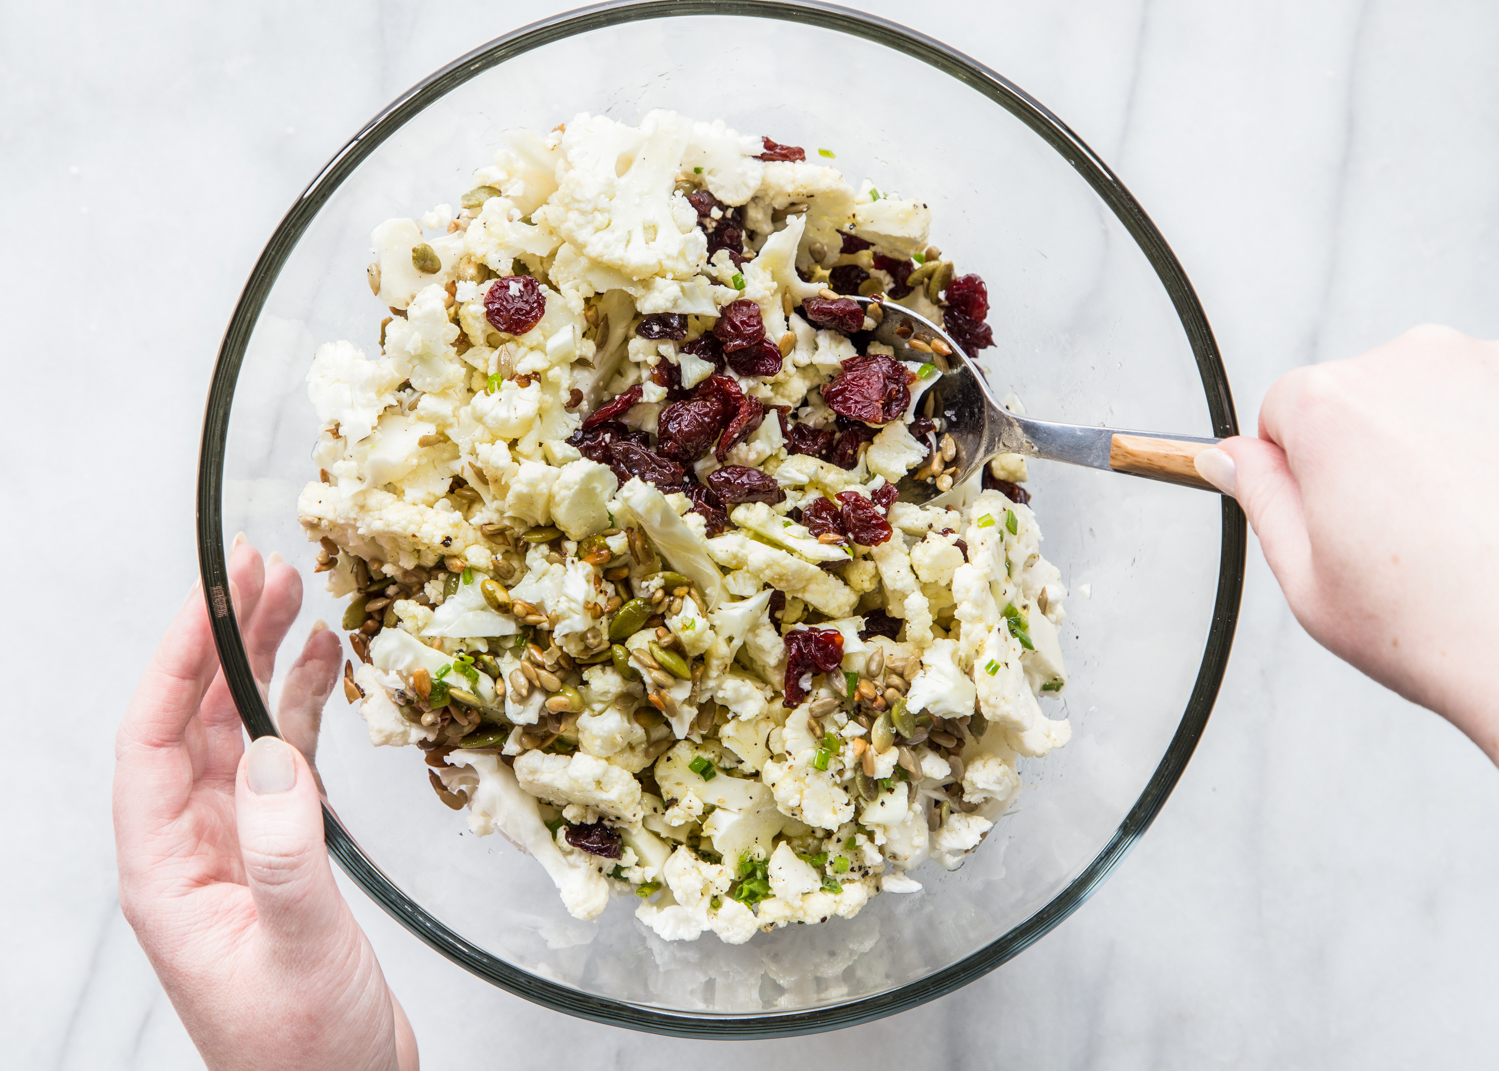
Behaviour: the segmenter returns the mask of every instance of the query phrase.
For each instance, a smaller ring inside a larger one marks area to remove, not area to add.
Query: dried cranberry
[[[748,502],[757,502],[773,504],[783,501],[786,495],[772,475],[754,468],[737,465],[726,465],[707,474],[706,481],[709,487],[725,505],[733,505]]]
[[[768,137],[762,136],[763,150],[756,158],[764,161],[779,161],[804,162],[806,157],[804,148],[778,144]]]
[[[845,255],[851,255],[871,247],[872,243],[853,234],[844,232],[840,234],[841,240],[841,247],[840,252]]]
[[[872,424],[885,424],[899,417],[911,403],[909,384],[914,381],[914,375],[894,358],[880,354],[853,357],[843,362],[840,375],[822,388],[823,399],[834,412],[852,419]]]
[[[704,188],[688,193],[688,200],[694,208],[699,218],[699,225],[708,237],[708,255],[710,259],[720,249],[728,250],[736,267],[741,266],[743,259],[742,209],[727,207]],[[713,216],[714,209],[718,210],[718,217]]]
[[[515,335],[525,334],[537,325],[545,314],[546,299],[534,277],[513,275],[496,280],[486,292],[484,301],[486,320],[499,331]]]
[[[612,859],[620,859],[622,855],[622,835],[602,822],[597,822],[586,825],[571,825],[567,827],[565,834],[566,841],[574,847],[594,855]]]
[[[727,355],[728,366],[741,376],[769,377],[778,374],[783,364],[783,358],[778,346],[768,339],[762,339],[757,343],[745,347],[731,350]]]
[[[722,214],[726,207],[707,189],[695,189],[687,195],[687,199],[693,207],[700,219],[709,219],[714,208],[718,208]]]
[[[713,333],[721,343],[726,353],[755,345],[765,339],[765,330],[759,305],[747,299],[739,299],[722,308],[718,320],[713,329]]]
[[[848,295],[853,294],[858,294],[860,286],[870,278],[867,271],[856,264],[839,265],[832,269],[829,276],[829,285],[831,289],[840,294]]]
[[[917,416],[912,421],[909,427],[909,432],[913,437],[923,441],[929,436],[936,432],[936,424],[932,419],[924,416]]]
[[[861,450],[865,443],[871,441],[872,437],[855,428],[851,428],[839,432],[835,438],[828,456],[826,460],[841,469],[853,470],[857,465]]]
[[[983,489],[992,489],[1000,491],[1005,497],[1018,504],[1027,505],[1030,500],[1030,494],[1022,487],[1009,481],[1003,480],[993,475],[988,465],[984,465],[981,482]]]
[[[970,357],[976,357],[979,350],[991,347],[995,344],[991,327],[985,323],[973,321],[955,309],[947,309],[944,315],[944,327],[948,335],[961,346]]]
[[[723,461],[731,448],[746,439],[758,429],[764,418],[765,407],[758,399],[751,397],[743,397],[740,402],[737,411],[722,434],[714,454],[719,461]]]
[[[607,465],[612,462],[611,445],[618,441],[633,441],[641,445],[648,445],[648,437],[643,431],[633,430],[616,421],[609,421],[588,429],[580,429],[569,436],[567,442],[591,460]]]
[[[959,539],[955,539],[952,543],[953,546],[960,550],[966,560],[967,559],[968,553],[968,547],[965,540]]]
[[[895,485],[887,482],[872,492],[871,499],[880,510],[888,515],[889,508],[898,499],[898,490]]]
[[[986,285],[977,273],[953,277],[944,292],[944,296],[949,306],[972,321],[981,322],[987,319],[989,308],[989,302]]]
[[[707,332],[680,347],[681,352],[691,354],[699,359],[714,365],[716,371],[723,371],[726,366],[726,361],[721,342],[713,333]]]
[[[616,441],[610,445],[610,466],[621,485],[634,476],[653,484],[664,492],[681,491],[686,484],[686,473],[682,466],[657,454],[648,448],[632,441]]]
[[[859,631],[860,639],[866,642],[875,636],[882,636],[893,641],[897,638],[902,625],[901,621],[892,617],[882,609],[874,609],[864,613],[865,628]]]
[[[774,406],[783,440],[789,434],[789,419],[790,405]]]
[[[803,454],[826,458],[833,445],[834,433],[828,429],[820,429],[804,423],[792,424],[789,434],[785,436],[788,454]]]
[[[729,519],[723,503],[710,488],[701,484],[691,483],[685,489],[685,493],[692,503],[691,511],[704,517],[707,537],[711,538],[723,533],[729,526]]]
[[[651,380],[657,385],[666,389],[668,402],[674,402],[679,401],[689,396],[689,392],[682,387],[682,375],[680,366],[664,359],[658,362],[651,372]]]
[[[876,254],[873,261],[874,267],[889,274],[894,282],[889,292],[891,297],[899,299],[908,295],[912,289],[907,283],[908,278],[915,269],[915,263],[910,260],[901,260]]]
[[[803,687],[802,677],[810,673],[826,673],[835,671],[841,666],[844,642],[842,633],[838,629],[796,629],[785,636],[787,659],[784,684],[785,699],[788,705],[801,704],[808,691]]]
[[[854,491],[845,491],[838,494],[838,501],[842,504],[841,513],[844,528],[855,542],[867,546],[876,546],[892,538],[892,528],[879,509],[871,500]]]
[[[837,535],[842,542],[846,542],[847,534],[844,527],[841,510],[837,504],[825,497],[818,497],[802,507],[801,521],[809,530],[814,537],[830,534]]]
[[[657,313],[644,316],[636,330],[637,337],[648,339],[668,339],[676,341],[685,340],[687,331],[686,315],[670,313]]]
[[[778,589],[773,589],[767,606],[767,612],[772,621],[779,627],[781,623],[781,618],[786,606],[786,597],[784,592]]]
[[[633,386],[596,410],[583,421],[582,429],[589,429],[620,416],[639,401],[643,392],[642,386],[638,384]]]
[[[821,297],[810,297],[803,300],[803,311],[809,323],[817,327],[832,329],[849,335],[862,329],[865,313],[859,303],[849,298],[830,299]]]
[[[668,404],[658,414],[658,449],[664,457],[688,465],[705,455],[726,425],[729,418],[717,400],[694,397]]]

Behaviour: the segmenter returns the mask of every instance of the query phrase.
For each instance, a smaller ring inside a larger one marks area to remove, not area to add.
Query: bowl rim
[[[376,115],[333,156],[291,206],[255,263],[223,336],[205,407],[196,500],[196,532],[202,582],[226,682],[251,738],[277,733],[248,661],[230,604],[220,502],[229,418],[238,373],[260,312],[286,260],[322,205],[356,167],[405,122],[454,88],[505,60],[568,37],[632,21],[708,16],[761,18],[831,29],[892,48],[944,72],[1005,108],[1051,146],[1086,180],[1140,246],[1172,301],[1195,357],[1216,436],[1238,434],[1234,405],[1219,351],[1201,304],[1178,259],[1139,203],[1096,153],[1044,105],[995,71],[933,38],[875,16],[815,0],[625,0],[566,11],[496,38],[423,79]],[[1011,959],[1063,921],[1095,892],[1151,824],[1178,780],[1206,725],[1226,668],[1241,600],[1247,542],[1245,517],[1233,499],[1222,498],[1222,539],[1215,605],[1199,671],[1175,734],[1154,773],[1112,837],[1082,872],[1031,917],[987,945],[930,975],[882,993],[803,1011],[731,1015],[669,1011],[586,993],[532,974],[476,946],[435,918],[402,891],[368,858],[325,801],[322,806],[327,848],[351,879],[391,916],[444,957],[494,985],[553,1010],[610,1025],[680,1037],[738,1039],[786,1037],[848,1027],[913,1008],[966,985]]]

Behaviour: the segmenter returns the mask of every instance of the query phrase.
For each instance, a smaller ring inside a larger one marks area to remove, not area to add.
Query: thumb
[[[1313,588],[1310,542],[1306,527],[1300,487],[1281,448],[1273,442],[1254,437],[1238,436],[1223,440],[1218,447],[1205,451],[1196,458],[1200,473],[1222,491],[1235,497],[1244,511],[1261,544],[1262,551],[1294,611],[1299,614],[1308,604]]]
[[[270,941],[305,947],[332,935],[348,910],[335,884],[325,847],[320,799],[311,770],[298,750],[274,736],[262,736],[247,748],[238,772],[236,809],[239,841],[248,885],[256,908],[259,927]]]

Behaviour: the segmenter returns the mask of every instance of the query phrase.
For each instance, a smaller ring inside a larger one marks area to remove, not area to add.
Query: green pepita
[[[361,595],[352,600],[346,609],[342,621],[344,631],[355,631],[363,624],[366,615],[365,608],[368,599]]]
[[[394,628],[398,626],[399,622],[399,618],[394,609],[393,604],[385,609],[382,619],[382,626],[386,628]]]
[[[465,690],[449,684],[448,689],[448,694],[451,699],[471,708],[481,708],[485,705],[480,698]]]
[[[934,304],[938,301],[940,293],[946,289],[954,277],[954,268],[952,262],[944,260],[938,262],[935,270],[928,279],[926,283],[928,298]]]
[[[895,729],[890,710],[880,714],[879,718],[875,721],[870,731],[870,741],[876,753],[883,753],[895,744]],[[903,699],[897,705],[904,706]]]
[[[510,606],[511,600],[508,591],[495,580],[487,578],[481,581],[481,592],[485,601],[491,609],[498,612]]]
[[[652,640],[648,645],[648,649],[651,655],[661,667],[679,679],[687,680],[691,678],[691,669],[686,659],[676,652],[662,647]]]
[[[689,578],[677,572],[671,571],[663,571],[646,578],[647,581],[657,578],[661,579],[661,589],[669,593],[679,587],[688,586],[692,583]]]
[[[455,573],[447,573],[444,579],[443,588],[445,601],[453,597],[457,592],[461,583],[460,575]]]
[[[502,746],[508,737],[510,732],[509,727],[499,727],[492,729],[484,729],[471,733],[459,741],[459,747],[465,749],[490,748]]]
[[[489,198],[503,196],[502,191],[492,185],[481,185],[470,190],[463,194],[459,204],[465,209],[481,209],[483,205]]]
[[[556,526],[542,526],[533,528],[523,534],[522,539],[527,543],[537,544],[550,542],[561,537],[563,533]]]
[[[968,727],[970,734],[976,739],[980,739],[985,733],[987,729],[987,720],[981,711],[976,710],[971,716]]]
[[[636,598],[625,603],[615,613],[608,630],[609,639],[616,644],[637,632],[651,615],[651,608],[646,599]]]
[[[914,735],[916,730],[916,722],[909,711],[905,698],[901,697],[896,700],[887,713],[894,729],[903,737],[910,737]]]
[[[441,270],[441,262],[438,255],[431,245],[422,242],[412,249],[411,257],[413,266],[417,271],[423,274],[434,274]]]
[[[592,535],[587,537],[579,543],[577,551],[578,558],[591,564],[600,565],[606,564],[613,556],[604,536]]]
[[[584,709],[584,701],[580,692],[571,685],[563,684],[556,694],[561,697],[566,699],[568,703],[568,712],[579,713]]]
[[[639,672],[629,663],[629,652],[622,644],[616,643],[611,646],[610,651],[616,671],[627,681],[639,680]]]
[[[456,281],[482,283],[490,277],[490,272],[486,264],[470,256],[466,256],[460,260],[455,272]]]

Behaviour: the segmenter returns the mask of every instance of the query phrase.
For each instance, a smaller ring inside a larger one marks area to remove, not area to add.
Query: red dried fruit
[[[769,377],[778,374],[783,364],[783,357],[777,345],[766,338],[746,347],[731,350],[727,355],[728,366],[741,376]]]
[[[714,365],[716,371],[722,372],[726,366],[726,361],[722,345],[718,338],[709,331],[680,347],[681,352],[690,354],[701,360],[706,361]]]
[[[945,299],[950,307],[955,309],[971,320],[980,322],[986,320],[989,310],[989,303],[986,285],[977,273],[953,277],[944,292]]]
[[[834,412],[851,419],[873,424],[885,424],[899,417],[911,403],[909,384],[914,381],[914,375],[894,358],[880,354],[854,357],[844,361],[840,375],[822,388],[823,399]]]
[[[889,295],[897,300],[906,296],[913,290],[907,283],[909,276],[916,269],[912,260],[901,260],[876,254],[873,261],[874,267],[891,275],[893,282]]]
[[[866,642],[875,636],[881,636],[895,641],[902,626],[901,620],[892,617],[885,611],[881,609],[874,609],[864,613],[865,628],[859,631],[860,639]]]
[[[755,432],[764,419],[765,407],[758,399],[751,397],[742,397],[737,410],[720,438],[715,454],[720,463],[724,460],[729,450]]]
[[[801,703],[809,692],[802,679],[809,674],[834,672],[841,666],[844,642],[842,633],[835,629],[796,629],[784,637],[787,657],[784,686],[786,704],[794,706]]]
[[[647,339],[667,339],[678,341],[685,339],[687,332],[687,319],[685,315],[670,313],[656,313],[644,316],[636,329],[636,336]]]
[[[638,384],[633,386],[596,410],[583,421],[582,428],[586,430],[616,418],[638,403],[643,392],[642,386]]]
[[[767,607],[767,612],[772,621],[779,627],[781,622],[781,616],[784,612],[786,604],[786,594],[778,589],[773,589]]]
[[[785,493],[772,475],[754,468],[737,465],[726,465],[707,474],[706,481],[709,487],[725,505],[734,505],[747,502],[777,503],[785,500]]]
[[[869,273],[857,264],[839,265],[832,269],[829,276],[829,287],[837,293],[847,295],[858,294],[860,286],[869,279]]]
[[[1003,480],[993,475],[988,465],[984,465],[981,482],[983,489],[992,489],[997,490],[1014,503],[1028,505],[1030,498],[1029,492],[1022,487],[1009,481]]]
[[[641,445],[648,445],[648,436],[642,431],[630,429],[620,422],[608,421],[592,428],[575,431],[566,441],[586,457],[598,463],[607,465],[612,463],[611,445],[618,441],[633,441]]]
[[[841,232],[841,247],[840,252],[845,255],[851,255],[871,247],[872,243],[853,234]]]
[[[657,438],[659,451],[665,457],[684,464],[690,464],[706,454],[728,422],[728,417],[716,400],[693,397],[668,404],[659,412]]]
[[[891,538],[892,528],[878,507],[869,499],[854,491],[843,491],[836,496],[841,504],[841,514],[844,528],[856,543],[866,546],[879,545]]]
[[[783,441],[789,432],[789,419],[790,405],[772,406],[776,413]]]
[[[944,315],[944,327],[948,335],[971,357],[976,357],[979,350],[992,347],[994,343],[993,333],[989,324],[973,321],[956,310],[948,309]]]
[[[800,147],[779,144],[768,137],[762,135],[763,152],[755,158],[765,161],[781,161],[804,162],[806,158],[805,150]]]
[[[814,537],[830,534],[837,535],[842,543],[847,541],[847,534],[844,528],[841,510],[838,504],[825,497],[818,497],[802,507],[801,523],[806,526]]]
[[[844,470],[851,470],[856,467],[863,446],[875,437],[876,431],[864,423],[839,416],[836,425],[837,431],[826,460]]]
[[[546,310],[546,300],[536,279],[530,276],[513,275],[496,280],[486,291],[484,301],[486,320],[499,331],[519,336],[528,332],[540,322]]]
[[[616,441],[610,445],[610,466],[620,483],[625,483],[632,477],[637,477],[654,485],[664,492],[680,491],[687,485],[686,474],[682,466],[657,454],[648,448],[632,441]]]
[[[887,482],[872,492],[871,498],[875,505],[884,513],[888,515],[889,508],[898,499],[898,490],[895,485]]]
[[[678,401],[688,395],[682,385],[681,370],[679,365],[675,364],[668,360],[661,359],[651,371],[651,378],[653,383],[666,389],[669,401]]]
[[[729,526],[729,519],[723,503],[710,488],[700,484],[693,483],[685,488],[684,492],[693,504],[690,511],[701,515],[705,518],[706,535],[710,538],[723,533]]]
[[[601,822],[585,825],[568,825],[564,835],[568,843],[574,847],[594,855],[612,859],[620,859],[622,855],[622,834]]]
[[[759,305],[747,299],[739,299],[722,308],[718,320],[713,329],[713,333],[721,343],[726,353],[752,346],[765,339],[765,330]]]
[[[804,454],[826,459],[832,447],[834,434],[830,429],[820,429],[804,423],[798,423],[791,426],[789,433],[785,435],[786,447],[789,454]]]
[[[805,317],[813,326],[835,330],[848,334],[856,333],[862,329],[865,313],[859,303],[849,298],[830,299],[821,297],[805,298],[802,306]]]

